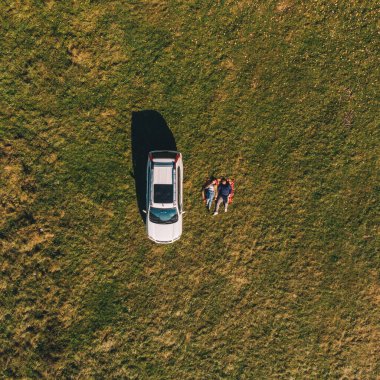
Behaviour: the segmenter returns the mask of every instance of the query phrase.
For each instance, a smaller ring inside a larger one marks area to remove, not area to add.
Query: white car
[[[179,239],[182,233],[183,195],[182,183],[183,179],[183,165],[181,153],[174,151],[151,151],[148,156],[147,169],[147,188],[146,211],[146,227],[148,236],[153,242],[164,244],[171,243]]]

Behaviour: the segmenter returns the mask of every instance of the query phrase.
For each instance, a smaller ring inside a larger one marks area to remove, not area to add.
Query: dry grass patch
[[[72,62],[79,65],[89,67],[93,67],[94,65],[93,55],[90,52],[80,48],[76,47],[74,43],[70,43],[68,47],[68,51],[70,55]]]
[[[277,3],[276,10],[281,13],[289,10],[293,5],[293,0],[283,0]]]

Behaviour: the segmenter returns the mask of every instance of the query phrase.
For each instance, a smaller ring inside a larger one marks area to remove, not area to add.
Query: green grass
[[[371,0],[338,2],[267,1],[56,1],[30,0],[22,2],[3,1],[0,7],[0,249],[0,366],[3,378],[254,379],[318,379],[322,378],[373,379],[380,377],[379,198],[379,125],[378,8]],[[185,216],[183,237],[174,245],[158,246],[148,240],[138,211],[132,170],[131,112],[154,109],[163,115],[184,157],[185,173],[184,186]],[[208,216],[199,197],[204,177],[211,174],[235,176],[237,191],[228,215]]]

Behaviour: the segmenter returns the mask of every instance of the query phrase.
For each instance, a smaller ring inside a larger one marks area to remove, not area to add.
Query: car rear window
[[[177,154],[177,152],[167,151],[159,151],[157,152],[153,152],[152,155],[154,159],[162,158],[175,159]]]
[[[155,184],[154,187],[154,203],[173,203],[173,185],[171,184]]]

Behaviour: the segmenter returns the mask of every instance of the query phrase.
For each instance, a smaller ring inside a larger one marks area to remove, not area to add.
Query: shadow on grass
[[[148,153],[154,150],[177,150],[175,139],[164,118],[159,112],[152,110],[144,110],[137,112],[133,112],[132,116],[131,131],[132,149],[133,177],[134,175],[137,202],[140,214],[145,224],[145,213],[142,212],[146,207],[146,169]]]

